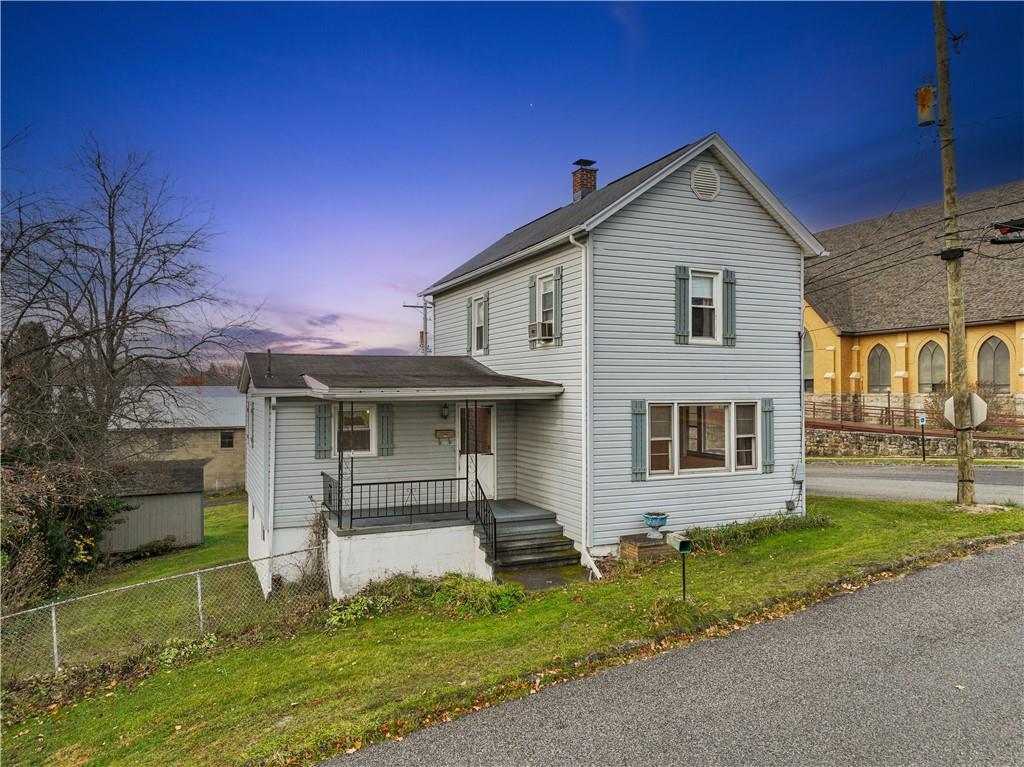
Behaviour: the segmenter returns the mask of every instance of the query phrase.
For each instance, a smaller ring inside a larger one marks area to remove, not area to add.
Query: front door
[[[496,498],[496,459],[494,450],[495,442],[495,407],[492,403],[473,407],[459,406],[458,477],[466,477],[468,462],[470,497],[473,497],[474,479],[478,478],[486,496],[491,499]],[[476,467],[473,461],[475,452]]]

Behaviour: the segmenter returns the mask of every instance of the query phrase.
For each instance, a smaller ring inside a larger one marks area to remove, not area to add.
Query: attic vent
[[[697,198],[704,201],[712,201],[718,196],[720,189],[720,178],[718,173],[711,165],[702,163],[697,165],[691,173],[691,187]]]

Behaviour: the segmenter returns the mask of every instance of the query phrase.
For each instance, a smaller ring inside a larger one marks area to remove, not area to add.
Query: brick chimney
[[[595,161],[581,158],[573,163],[577,167],[572,173],[572,180],[573,202],[578,202],[597,188],[597,175],[598,169],[594,168]]]

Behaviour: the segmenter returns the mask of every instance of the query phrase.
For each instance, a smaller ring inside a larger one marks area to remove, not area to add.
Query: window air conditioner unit
[[[553,322],[535,322],[528,325],[528,338],[532,341],[548,341],[553,340]]]

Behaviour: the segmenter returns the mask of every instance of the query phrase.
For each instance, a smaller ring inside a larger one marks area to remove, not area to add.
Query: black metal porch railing
[[[322,472],[324,509],[336,518],[339,528],[349,528],[357,526],[356,522],[394,518],[462,513],[468,520],[475,498],[467,501],[465,489],[469,484],[466,477],[351,483],[342,489],[336,477]]]
[[[474,502],[475,522],[481,528],[484,541],[491,558],[492,563],[496,561],[497,527],[497,522],[489,501],[478,479],[477,481]]]
[[[490,502],[479,480],[474,480],[472,497],[467,498],[465,488],[471,486],[466,477],[382,482],[354,483],[348,486],[348,498],[342,490],[336,477],[321,471],[323,487],[323,509],[336,518],[339,529],[358,527],[360,522],[406,517],[410,519],[425,515],[461,514],[479,526],[486,546],[493,560],[496,555],[497,523]]]

